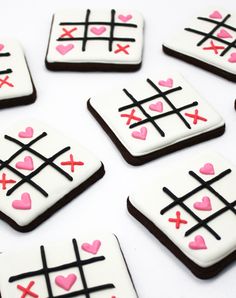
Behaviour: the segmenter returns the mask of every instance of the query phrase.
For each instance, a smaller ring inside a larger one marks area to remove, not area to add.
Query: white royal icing
[[[109,284],[111,284],[115,287],[98,291],[91,293],[89,297],[98,298],[127,297],[132,298],[136,298],[137,296],[132,283],[116,237],[111,234],[92,234],[86,235],[76,238],[81,261],[93,258],[104,256],[104,260],[94,262],[83,266],[84,275],[88,288]],[[35,282],[31,289],[39,297],[49,297],[46,285],[44,274],[36,276],[24,278],[13,282],[9,282],[9,278],[26,272],[30,272],[42,269],[43,266],[40,251],[40,247],[32,247],[31,249],[19,250],[15,252],[3,253],[0,257],[1,270],[0,271],[0,285],[2,298],[17,297],[21,298],[22,292],[16,287],[19,285],[26,287],[31,281]],[[53,297],[72,293],[84,289],[82,279],[78,267],[75,266],[70,268],[56,271],[49,274]],[[43,243],[48,267],[50,268],[59,266],[77,261],[74,250],[72,240],[68,240],[63,242],[47,244]],[[66,290],[58,286],[55,282],[55,278],[60,275],[65,277],[70,274],[74,274],[77,278],[70,290]],[[83,250],[81,247],[84,243],[92,244],[96,240],[100,241],[101,246],[95,254]],[[80,297],[76,295],[72,297]]]
[[[10,129],[4,132],[0,136],[1,148],[0,161],[6,161],[22,147],[5,138],[5,134],[25,144],[27,144],[36,138],[44,132],[48,135],[42,138],[30,147],[38,152],[42,155],[48,158],[66,147],[72,147],[70,149],[59,156],[54,160],[54,163],[73,178],[73,182],[69,180],[55,169],[49,165],[44,168],[32,178],[32,181],[41,187],[48,194],[48,198],[28,183],[21,184],[11,195],[7,196],[7,192],[19,182],[23,180],[11,170],[5,167],[0,170],[0,180],[2,180],[2,175],[5,174],[7,179],[11,179],[17,182],[7,184],[5,191],[1,182],[0,185],[0,211],[5,214],[13,220],[20,226],[27,226],[36,218],[43,213],[71,191],[85,181],[97,171],[101,166],[101,162],[93,155],[81,145],[53,129],[39,122],[32,120],[25,120],[15,125]],[[24,175],[28,175],[32,173],[43,164],[43,160],[27,150],[24,150],[9,163],[11,167]],[[31,200],[31,209],[23,210],[13,208],[12,204],[16,200],[20,200],[23,193],[29,193]],[[25,157],[30,157],[33,162],[34,170],[28,170],[17,168],[16,163],[23,162]],[[82,161],[85,165],[75,165],[73,173],[69,165],[61,165],[61,162],[65,162],[70,160],[70,153],[75,161]],[[29,138],[18,137],[20,132],[24,132],[27,127],[33,128],[33,136]]]
[[[55,63],[59,62],[70,63],[94,63],[125,64],[140,64],[142,59],[143,37],[143,17],[137,12],[126,10],[115,10],[114,22],[124,25],[134,24],[138,26],[136,27],[115,26],[113,33],[111,31],[111,26],[100,24],[88,25],[87,30],[87,38],[100,38],[100,40],[87,40],[85,50],[82,52],[83,42],[80,40],[65,40],[65,38],[83,38],[85,30],[85,25],[59,25],[63,22],[85,22],[87,10],[83,9],[78,10],[70,10],[57,12],[54,16],[50,38],[48,51],[46,59],[48,63]],[[111,10],[91,10],[89,18],[89,22],[111,22]],[[123,38],[135,39],[135,42],[114,40],[112,44],[112,48],[109,52],[109,42],[106,40],[101,40],[101,38],[109,38],[112,33],[116,39]],[[68,35],[62,36],[65,32],[74,29],[72,28],[77,28]],[[119,45],[126,48],[123,50],[119,50]],[[63,40],[57,41],[61,35]],[[93,30],[97,31],[99,34],[94,34]],[[119,17],[124,17],[122,21]]]
[[[92,96],[90,100],[91,105],[103,119],[121,142],[133,156],[141,156],[158,150],[190,138],[223,126],[224,122],[220,115],[189,85],[183,77],[176,73],[163,71],[162,73],[144,77],[144,79],[123,87],[138,101],[154,96],[157,92],[146,80],[148,77],[162,92],[171,91],[171,89],[180,87],[183,89],[167,94],[167,97],[176,108],[191,104],[196,101],[198,105],[179,111],[183,117],[190,125],[191,129],[187,128],[181,119],[175,114],[174,114],[155,120],[156,123],[166,135],[162,137],[151,122],[146,123],[130,129],[126,124],[128,117],[121,117],[122,114],[130,114],[133,108],[135,111],[135,116],[140,117],[143,121],[146,117],[140,109],[136,107],[131,107],[122,111],[117,111],[122,107],[133,103],[129,97],[124,93],[123,88],[113,89],[104,94]],[[172,110],[172,109],[162,97],[141,104],[145,111],[151,116],[157,116],[163,114]],[[192,124],[194,119],[185,115],[185,113],[193,114],[197,108],[199,115],[207,119],[207,121],[198,120],[197,124]],[[145,127],[147,131],[145,140],[133,137],[133,132],[139,132],[142,127]],[[161,112],[149,109],[151,104],[155,104],[160,101],[164,107]],[[174,86],[168,87],[159,85],[159,81],[166,81],[171,78]],[[131,120],[130,125],[139,122],[135,120]]]
[[[0,100],[11,99],[31,95],[33,92],[33,88],[32,83],[27,65],[25,59],[24,54],[21,47],[17,41],[8,39],[0,39],[0,72],[7,70],[11,70],[11,73],[4,74],[0,74]],[[2,84],[2,80],[5,80],[7,76],[9,77],[6,81],[11,85],[5,84],[7,83]],[[1,54],[4,54],[9,52],[10,56],[1,56]]]
[[[215,40],[210,37],[203,42],[200,46],[196,46],[205,36],[190,32],[183,29],[181,31],[165,41],[164,46],[178,52],[197,59],[206,63],[214,66],[234,75],[236,74],[236,48],[231,46],[230,50],[223,56],[220,56],[224,49],[218,49],[218,54],[215,53],[214,50],[204,50],[203,48],[207,47],[211,47],[211,40],[217,46],[222,46],[227,47],[227,45],[218,40]],[[220,37],[220,39],[224,42],[232,43],[236,38],[236,14],[216,7],[217,8],[210,8],[206,10],[202,13],[199,13],[196,17],[191,23],[187,24],[185,28],[189,28],[197,30],[203,32],[207,33],[214,29],[218,25],[204,20],[197,19],[197,17],[203,17],[214,21],[221,22],[227,15],[231,16],[226,20],[225,24],[234,28],[234,30],[223,26],[219,26],[219,28],[211,34],[216,38],[218,34],[223,35],[219,33],[223,29],[231,36],[230,38]],[[219,18],[214,18],[210,17],[214,12],[218,12],[223,17]],[[231,56],[234,52],[235,57],[234,62],[230,62]]]
[[[160,211],[174,201],[163,191],[163,187],[167,187],[176,197],[181,197],[193,190],[201,184],[191,176],[189,175],[189,171],[195,172],[198,176],[207,181],[215,177],[227,169],[231,169],[231,172],[219,180],[210,185],[229,203],[235,202],[236,194],[236,189],[235,185],[236,177],[236,167],[216,153],[209,152],[200,156],[196,156],[191,160],[183,161],[180,166],[169,170],[163,171],[151,181],[144,183],[135,189],[129,197],[131,204],[153,223],[159,229],[189,258],[201,267],[208,267],[218,262],[223,259],[231,253],[235,251],[236,243],[236,236],[234,229],[236,222],[236,215],[229,209],[208,222],[208,226],[212,229],[222,238],[218,241],[209,231],[202,227],[185,237],[185,232],[197,224],[197,220],[190,215],[179,204],[161,215]],[[215,194],[204,188],[185,200],[184,204],[201,219],[205,219],[226,206]],[[194,204],[201,201],[206,196],[210,198],[212,210],[201,210],[194,208]],[[191,249],[189,246],[196,236],[201,236],[205,242],[207,249]],[[169,222],[169,218],[176,218],[176,211],[180,211],[181,218],[187,221],[187,224],[181,224],[179,229],[176,229],[175,223]],[[207,163],[212,163],[215,173],[211,175],[202,174],[199,169]]]

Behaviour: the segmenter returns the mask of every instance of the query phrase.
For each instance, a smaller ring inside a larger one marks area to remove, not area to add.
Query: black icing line
[[[231,169],[227,169],[215,177],[207,181],[205,181],[195,173],[193,171],[189,171],[189,175],[198,181],[200,185],[194,189],[183,196],[179,198],[172,193],[168,188],[164,187],[163,190],[168,196],[174,200],[174,201],[161,210],[160,214],[162,215],[176,206],[179,205],[193,217],[198,223],[187,231],[186,230],[185,236],[189,236],[191,234],[195,231],[202,227],[206,229],[218,240],[222,239],[214,230],[207,225],[211,221],[220,215],[229,210],[236,214],[236,210],[234,208],[236,202],[230,203],[217,192],[211,185],[216,182],[222,179],[226,176],[231,173]],[[221,201],[225,206],[225,207],[219,210],[210,216],[204,219],[199,218],[193,211],[184,204],[184,201],[188,199],[203,189],[207,189]]]
[[[0,75],[9,74],[13,72],[12,69],[7,69],[3,71],[0,71]]]
[[[44,275],[46,283],[48,294],[48,298],[65,298],[81,296],[85,296],[86,298],[90,298],[91,296],[90,294],[104,290],[116,288],[113,284],[109,283],[92,287],[88,287],[83,268],[84,265],[93,264],[97,262],[106,260],[104,256],[89,258],[91,259],[81,260],[80,257],[77,241],[73,238],[72,243],[75,254],[76,261],[71,263],[64,264],[56,267],[49,268],[47,265],[46,255],[45,251],[44,246],[40,246],[40,252],[43,268],[39,270],[24,273],[14,276],[10,277],[8,281],[10,283],[24,279],[37,276]],[[52,272],[56,272],[73,267],[77,267],[79,270],[83,285],[83,289],[81,290],[68,293],[61,295],[54,296],[52,291],[50,278],[49,274]]]
[[[8,52],[4,53],[0,53],[0,57],[8,57],[12,55]]]

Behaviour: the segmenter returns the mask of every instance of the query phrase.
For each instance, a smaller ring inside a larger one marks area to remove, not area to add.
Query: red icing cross
[[[8,184],[12,183],[16,183],[16,181],[11,179],[7,180],[6,178],[6,174],[4,172],[2,175],[1,181],[0,179],[0,183],[2,184],[2,190],[5,190],[7,185]]]
[[[193,124],[197,124],[198,123],[198,119],[199,120],[206,122],[207,120],[207,119],[203,117],[198,115],[198,109],[195,109],[195,110],[194,114],[186,113],[185,114],[185,115],[194,119],[193,122]]]
[[[176,229],[179,229],[181,224],[187,224],[187,221],[183,219],[181,219],[180,215],[180,211],[177,211],[176,214],[176,218],[169,218],[169,222],[177,223],[175,225]]]
[[[136,116],[134,116],[135,110],[136,109],[132,109],[130,114],[122,114],[119,116],[124,117],[128,117],[126,124],[129,125],[131,122],[131,120],[139,121],[143,120],[142,119]]]
[[[35,293],[33,291],[32,293],[31,289],[35,283],[34,281],[31,281],[27,287],[25,289],[23,286],[19,285],[17,285],[17,288],[23,292],[21,297],[19,298],[24,298],[29,295],[30,296],[36,298],[40,297]]]
[[[4,85],[8,85],[10,87],[14,87],[14,85],[7,81],[9,78],[9,76],[5,76],[5,78],[4,79],[0,79],[0,88]]]
[[[65,29],[67,28],[63,28],[61,29],[65,32],[60,36],[60,38],[67,37],[73,38],[72,32],[76,31],[78,29],[75,27],[70,30]]]
[[[207,50],[213,50],[215,54],[218,54],[218,50],[219,50],[223,49],[222,50],[226,47],[220,46],[216,46],[213,41],[210,42],[211,46],[209,47],[205,47],[202,49]]]
[[[69,166],[67,165],[71,166],[71,172],[74,172],[75,168],[75,166],[80,166],[84,165],[84,163],[80,161],[74,161],[74,158],[72,154],[70,154],[70,159],[69,161],[61,162],[61,165],[65,166]]]
[[[122,52],[123,52],[128,55],[129,55],[129,52],[127,50],[128,47],[129,49],[130,45],[127,45],[123,46],[119,44],[117,44],[117,48],[118,46],[117,51],[116,49],[114,53],[116,54]]]

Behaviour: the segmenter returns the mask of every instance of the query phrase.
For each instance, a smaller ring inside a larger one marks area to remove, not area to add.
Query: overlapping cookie
[[[194,22],[182,30],[173,37],[164,42],[163,49],[165,53],[201,67],[228,79],[236,82],[236,13],[221,9],[216,8],[214,9],[210,8],[201,14],[199,14]]]
[[[18,250],[14,253],[3,253],[0,257],[0,285],[2,298],[44,297],[59,298],[79,297],[94,298],[116,298],[121,297],[138,298],[136,293],[118,242],[114,235],[105,235],[85,236],[69,241],[48,244],[22,251]]]
[[[136,81],[131,84],[122,88],[113,89],[103,94],[94,96],[88,101],[88,107],[90,111],[103,128],[108,134],[116,145],[127,162],[134,165],[139,165],[184,147],[219,136],[225,131],[225,124],[221,117],[179,74],[164,71],[161,74],[148,77],[140,81]]]
[[[34,102],[36,98],[36,92],[25,58],[24,54],[21,47],[18,42],[14,40],[2,39],[0,42],[0,108],[3,108],[20,105],[29,104]]]
[[[54,15],[51,30],[48,48],[46,56],[46,67],[51,70],[63,70],[92,71],[96,70],[109,71],[133,71],[140,68],[142,60],[143,38],[143,18],[139,13],[132,11],[127,11],[111,9],[101,10],[79,9],[81,10],[70,10],[58,12]]]
[[[210,152],[199,156],[195,156],[190,160],[183,161],[179,168],[163,171],[152,180],[145,184],[141,185],[129,196],[128,203],[128,211],[163,243],[168,248],[199,278],[210,278],[216,275],[230,263],[236,260],[236,235],[234,231],[236,223],[236,188],[235,184],[236,178],[236,167],[221,156],[215,153]]]
[[[19,123],[4,133],[0,135],[1,150],[0,155],[0,218],[8,223],[17,230],[24,232],[34,229],[38,225],[104,175],[104,169],[102,163],[89,152],[76,142],[55,131],[46,125],[45,125],[32,120]]]

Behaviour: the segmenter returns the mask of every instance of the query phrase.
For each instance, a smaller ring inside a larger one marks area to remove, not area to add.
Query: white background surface
[[[0,111],[0,129],[10,126],[14,121],[28,117],[35,117],[45,121],[78,140],[97,154],[106,166],[106,174],[104,178],[32,232],[27,234],[20,234],[4,223],[0,221],[0,250],[4,251],[12,247],[18,249],[22,245],[37,243],[54,238],[58,239],[76,236],[89,230],[98,229],[114,232],[119,238],[133,277],[139,296],[145,298],[195,298],[199,297],[230,298],[236,296],[236,285],[235,280],[236,268],[234,263],[217,277],[208,281],[202,281],[196,278],[163,246],[140,224],[129,215],[126,209],[126,199],[130,191],[142,180],[172,166],[176,162],[197,154],[207,149],[217,150],[236,163],[235,146],[236,112],[233,107],[236,91],[235,84],[176,59],[164,55],[161,50],[162,41],[177,27],[181,28],[187,24],[189,17],[196,15],[209,4],[215,9],[223,5],[227,9],[236,11],[235,0],[219,1],[191,1],[187,0],[173,1],[141,1],[123,0],[119,1],[105,0],[87,0],[86,2],[69,0],[34,1],[28,0],[1,0],[0,25],[2,37],[10,37],[19,39],[23,45],[38,93],[38,99],[34,105],[9,109]],[[226,122],[226,133],[221,137],[169,155],[140,167],[130,166],[124,161],[111,141],[87,110],[85,101],[94,94],[105,91],[108,86],[122,85],[137,78],[145,77],[156,69],[164,69],[172,67],[181,72],[188,80],[221,114]],[[133,8],[142,12],[145,19],[145,41],[143,63],[141,70],[136,73],[55,73],[47,71],[44,66],[44,61],[52,14],[55,10],[63,8],[80,8],[86,5],[90,8]]]

